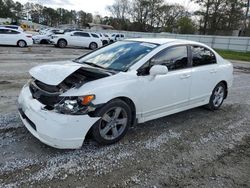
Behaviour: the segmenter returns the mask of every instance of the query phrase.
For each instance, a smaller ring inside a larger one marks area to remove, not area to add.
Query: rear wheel
[[[102,117],[101,118],[101,119],[95,123],[92,129],[93,136],[96,141],[101,144],[112,144],[120,140],[126,133],[132,121],[132,115],[131,110],[128,104],[123,101],[119,99],[115,99],[107,104],[97,112],[96,116]]]
[[[67,45],[67,41],[63,39],[60,39],[57,44],[57,46],[61,48],[65,48]]]
[[[26,47],[27,44],[26,43],[24,40],[19,40],[17,43],[18,46],[22,48],[25,47]]]
[[[226,87],[224,83],[219,83],[214,89],[211,96],[210,95],[210,100],[208,106],[208,108],[212,110],[216,110],[220,108],[221,104],[222,105],[226,95]]]
[[[98,48],[98,46],[95,42],[91,42],[89,46],[90,49],[93,50],[97,48]]]

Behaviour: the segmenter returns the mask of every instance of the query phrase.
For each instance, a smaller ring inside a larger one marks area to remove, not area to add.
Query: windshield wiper
[[[90,65],[90,66],[99,68],[104,70],[107,71],[115,73],[121,71],[121,70],[114,69],[110,68],[106,68],[102,66],[98,65],[94,63],[88,62],[83,62],[85,64]],[[74,62],[83,64],[82,63],[82,62],[79,62],[79,59],[75,59],[75,60],[72,61]]]
[[[103,69],[107,69],[103,67],[94,63],[88,62],[84,62],[85,64],[95,67]]]

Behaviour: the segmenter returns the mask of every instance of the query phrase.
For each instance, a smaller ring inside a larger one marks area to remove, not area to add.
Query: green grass
[[[215,51],[219,53],[223,58],[228,59],[235,60],[248,61],[250,64],[250,52],[239,52],[227,50],[223,50],[215,49]]]

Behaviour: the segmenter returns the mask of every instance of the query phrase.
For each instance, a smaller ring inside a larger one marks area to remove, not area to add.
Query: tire
[[[17,42],[17,46],[22,48],[27,46],[27,44],[24,40],[20,40]]]
[[[49,42],[47,40],[43,39],[40,41],[40,44],[49,44]]]
[[[209,109],[215,111],[213,110],[218,110],[223,103],[224,100],[226,95],[226,88],[225,84],[221,82],[222,83],[217,84],[212,93],[210,97],[209,104],[207,106]]]
[[[107,40],[103,40],[103,42],[102,40],[103,46],[108,45],[108,41]]]
[[[91,42],[89,46],[90,49],[93,50],[97,49],[98,47],[97,43],[93,42]]]
[[[61,48],[65,48],[67,45],[67,41],[65,39],[61,39],[57,42],[57,46]]]
[[[115,41],[111,40],[110,39],[110,43],[113,43]]]
[[[93,126],[92,129],[92,133],[93,137],[99,144],[103,145],[107,145],[112,144],[118,141],[124,137],[128,130],[132,122],[132,113],[131,109],[129,105],[123,101],[119,99],[116,99],[111,101],[97,111],[95,115],[102,118],[96,122]]]

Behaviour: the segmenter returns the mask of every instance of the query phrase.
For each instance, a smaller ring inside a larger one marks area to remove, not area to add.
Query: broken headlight
[[[88,96],[76,97],[65,97],[64,99],[54,106],[54,111],[55,109],[58,113],[67,114],[71,114],[76,115],[85,114],[87,113],[95,110],[95,108],[92,102],[95,98],[95,96],[93,95],[86,95]]]

